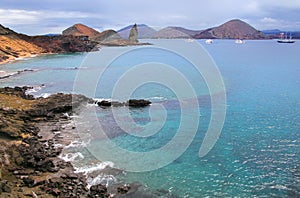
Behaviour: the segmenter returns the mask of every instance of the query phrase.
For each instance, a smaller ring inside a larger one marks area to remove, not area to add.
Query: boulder
[[[88,197],[89,197],[93,198],[91,197],[107,198],[109,197],[109,195],[107,191],[107,189],[104,185],[100,184],[96,185],[90,187],[90,191]]]
[[[133,99],[129,100],[127,104],[129,104],[127,105],[131,107],[135,107],[139,108],[137,107],[143,107],[148,106],[152,103],[150,101],[142,99],[138,100],[136,99]]]
[[[103,100],[99,102],[97,102],[97,105],[101,107],[109,107],[113,106],[114,107],[127,106],[139,108],[140,107],[145,107],[151,104],[151,102],[147,100],[141,99],[132,99],[128,100],[126,103],[115,101],[111,101]]]
[[[97,102],[98,107],[99,106],[106,107],[108,107],[112,106],[112,103],[109,101],[103,100],[99,102]]]
[[[121,194],[125,194],[129,191],[131,187],[128,185],[124,185],[122,186],[121,186],[117,188],[117,192]]]

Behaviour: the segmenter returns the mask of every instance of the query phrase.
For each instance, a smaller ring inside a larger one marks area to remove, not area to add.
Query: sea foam
[[[101,162],[94,165],[89,165],[81,167],[75,168],[75,173],[82,173],[87,174],[91,173],[95,171],[99,171],[104,169],[108,167],[113,167],[114,165],[114,163],[109,161],[105,162]]]
[[[63,160],[68,162],[72,162],[79,158],[80,159],[84,159],[84,157],[82,153],[78,152],[74,153],[72,153],[62,154],[58,157],[62,159],[63,159]]]

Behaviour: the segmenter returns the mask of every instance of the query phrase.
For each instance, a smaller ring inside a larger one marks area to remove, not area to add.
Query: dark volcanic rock
[[[28,177],[25,177],[21,180],[23,180],[23,184],[26,186],[30,187],[33,186],[34,182],[34,180],[33,179]]]
[[[131,99],[125,103],[120,102],[116,101],[111,101],[103,100],[99,102],[97,102],[97,105],[101,107],[112,107],[110,106],[117,107],[123,106],[138,107],[136,108],[141,107],[145,107],[150,105],[151,103],[150,101],[141,99],[140,100],[136,99]]]
[[[112,106],[112,103],[113,102],[104,100],[96,103],[98,104],[96,105],[104,107],[108,107]]]
[[[132,99],[130,100],[129,100],[127,104],[129,105],[127,106],[134,107],[143,107],[148,106],[152,103],[150,101],[141,99],[142,100]]]
[[[44,49],[44,53],[56,53],[77,52],[88,52],[93,50],[97,44],[97,43],[92,42],[84,39],[80,36],[65,35],[51,36],[30,36],[22,35],[18,37],[20,37],[24,40],[30,43],[32,43]]]
[[[83,104],[91,103],[94,102],[90,99],[82,95],[78,95],[66,94],[58,93],[60,94],[54,94],[47,98],[40,98],[38,103],[35,105],[33,109],[32,109],[27,112],[31,117],[54,117],[61,113],[65,113],[70,112],[74,109],[78,108],[79,106]]]
[[[132,188],[128,185],[125,185],[121,186],[117,188],[117,192],[121,194],[125,194],[129,192],[128,191]]]
[[[45,172],[49,171],[50,172],[54,172],[56,171],[55,166],[53,162],[50,158],[52,157],[56,157],[60,154],[61,150],[62,149],[52,147],[49,143],[49,141],[45,143],[41,143],[37,138],[33,137],[31,138],[26,138],[22,141],[28,145],[22,144],[17,147],[17,148],[23,159],[22,163],[24,167],[32,168],[39,171]]]
[[[108,198],[109,196],[108,191],[107,193],[107,189],[104,185],[100,184],[97,184],[99,185],[95,185],[90,187],[90,191],[88,197],[92,198],[96,197],[103,198]]]
[[[25,94],[26,88],[15,87],[17,88],[0,88],[0,168],[0,191],[1,197],[17,197],[31,196],[36,197],[48,197],[52,195],[56,197],[87,197],[88,193],[87,185],[85,176],[80,174],[75,174],[72,165],[68,162],[61,161],[58,157],[62,150],[62,148],[57,147],[58,139],[51,130],[51,126],[57,122],[67,122],[61,118],[61,114],[71,112],[71,107],[80,108],[89,102],[93,102],[92,100],[80,95],[60,94],[56,94],[46,98],[33,99]],[[50,127],[41,130],[50,130],[42,134],[49,132],[49,137],[43,137],[38,135],[39,127],[42,123],[36,123],[42,119]],[[18,139],[21,141],[10,141]]]
[[[8,184],[7,180],[0,180],[0,196],[2,192],[11,193],[11,189],[8,185]]]
[[[13,87],[15,88],[8,87],[0,88],[0,93],[2,94],[11,95],[15,96],[20,97],[27,100],[32,100],[35,98],[31,95],[26,94],[27,89],[28,90],[33,88],[31,87],[24,86],[22,87]]]

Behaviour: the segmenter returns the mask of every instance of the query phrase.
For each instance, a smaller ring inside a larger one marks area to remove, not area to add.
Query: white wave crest
[[[89,144],[89,141],[86,142],[75,140],[73,141],[68,145],[64,147],[66,148],[64,149],[78,147],[80,148],[85,147]]]
[[[62,154],[58,157],[64,160],[64,161],[71,162],[75,161],[77,159],[84,159],[84,157],[82,153],[79,152],[73,153]]]
[[[88,183],[87,187],[89,188],[94,185],[102,184],[108,186],[112,183],[113,183],[117,181],[115,177],[112,175],[106,175],[102,173],[98,175],[96,176],[98,177],[92,178],[90,176],[87,180],[87,185]]]
[[[76,168],[75,173],[85,173],[83,174],[93,173],[91,172],[102,170],[108,167],[113,167],[114,165],[114,163],[109,161],[105,162],[102,162],[94,165],[90,165]]]
[[[160,96],[155,96],[147,98],[146,97],[147,100],[156,101],[165,101],[168,99],[166,97]]]

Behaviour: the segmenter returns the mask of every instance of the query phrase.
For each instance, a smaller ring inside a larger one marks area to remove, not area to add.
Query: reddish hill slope
[[[208,29],[194,36],[196,38],[201,39],[209,38],[228,39],[265,39],[266,37],[263,33],[257,30],[256,29],[245,22],[237,19],[236,19],[229,21],[217,27]]]
[[[89,27],[85,25],[81,24],[76,24],[68,28],[61,33],[64,35],[81,36],[89,36],[89,38],[93,38],[97,37],[100,33],[92,28]]]

